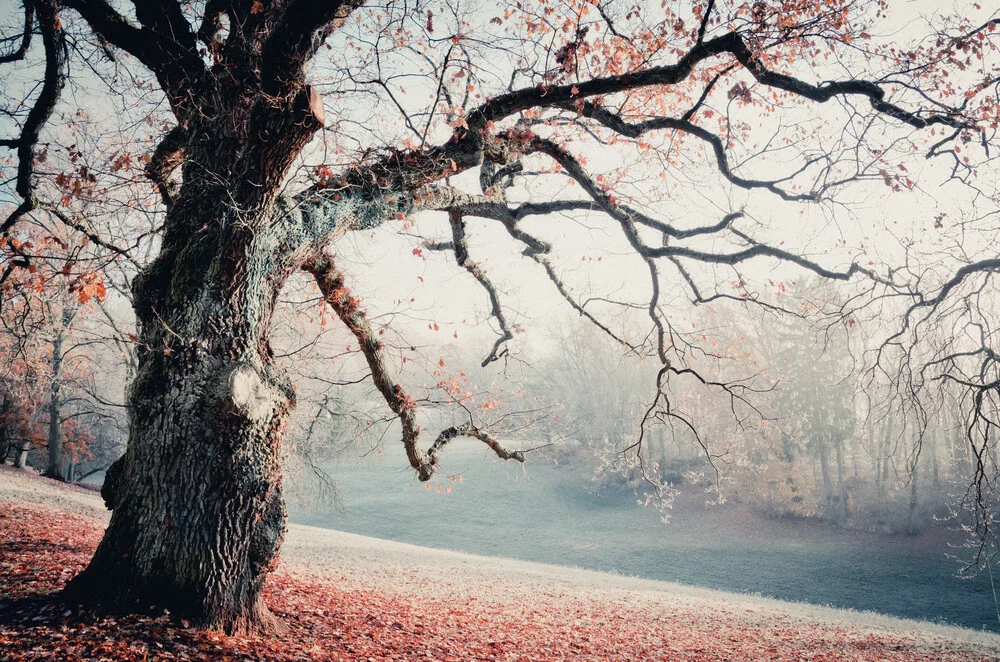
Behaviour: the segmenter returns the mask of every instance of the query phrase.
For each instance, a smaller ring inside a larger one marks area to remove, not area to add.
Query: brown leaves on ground
[[[945,640],[898,634],[871,634],[849,628],[805,626],[790,617],[772,617],[762,624],[760,612],[720,601],[718,608],[696,609],[682,605],[673,610],[654,609],[638,600],[540,592],[528,604],[484,598],[434,599],[403,591],[375,590],[345,576],[336,580],[282,572],[270,579],[267,590],[270,607],[289,625],[288,633],[272,638],[238,638],[199,630],[166,614],[118,616],[97,615],[59,603],[51,597],[85,564],[100,538],[100,527],[88,519],[37,506],[0,501],[0,660],[561,660],[896,660],[901,661],[990,659]]]

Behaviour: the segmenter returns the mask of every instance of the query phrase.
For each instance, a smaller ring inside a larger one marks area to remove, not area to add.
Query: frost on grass
[[[805,625],[796,616],[758,609],[739,603],[677,600],[674,604],[634,599],[628,593],[522,586],[506,594],[479,585],[449,592],[422,593],[404,582],[394,587],[355,578],[349,568],[319,577],[288,566],[269,580],[266,599],[289,626],[287,634],[272,638],[238,638],[198,630],[164,612],[125,616],[93,614],[59,602],[53,595],[85,564],[100,538],[100,521],[41,505],[0,500],[0,660],[301,660],[305,659],[396,660],[785,660],[996,660],[996,651],[943,637],[873,631],[841,624],[835,626]],[[517,586],[516,576],[497,581]]]

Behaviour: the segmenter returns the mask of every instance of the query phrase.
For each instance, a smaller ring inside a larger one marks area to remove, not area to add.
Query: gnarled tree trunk
[[[321,122],[307,92],[282,107],[263,97],[219,101],[216,114],[207,114],[185,130],[183,185],[170,208],[160,256],[133,284],[134,302],[140,330],[138,369],[129,391],[130,435],[126,454],[110,468],[102,493],[114,514],[90,566],[67,586],[67,597],[120,610],[155,605],[209,627],[238,632],[273,630],[279,624],[263,603],[261,591],[266,574],[275,564],[285,525],[279,458],[284,424],[294,401],[292,388],[275,364],[268,341],[272,311],[279,289],[296,265],[295,252],[301,249],[301,228],[288,227],[293,215],[275,213],[277,192],[288,167]]]

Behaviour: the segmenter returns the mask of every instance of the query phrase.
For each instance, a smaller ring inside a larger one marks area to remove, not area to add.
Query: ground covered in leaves
[[[959,661],[1000,659],[1000,651],[984,645],[943,636],[804,622],[793,614],[725,601],[693,607],[683,600],[672,606],[619,594],[568,593],[543,587],[536,593],[526,589],[506,600],[494,593],[454,595],[424,595],[404,586],[396,590],[359,581],[349,575],[318,577],[286,568],[268,581],[267,594],[270,606],[289,626],[286,634],[270,638],[239,638],[198,630],[164,612],[141,616],[97,615],[60,602],[52,596],[84,565],[101,537],[101,521],[41,504],[0,500],[0,660],[719,660],[838,660]]]

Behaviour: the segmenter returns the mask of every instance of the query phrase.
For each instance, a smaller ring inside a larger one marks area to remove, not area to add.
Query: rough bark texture
[[[289,383],[274,364],[268,340],[272,312],[279,289],[295,265],[295,251],[303,236],[302,228],[290,226],[303,215],[275,213],[278,188],[293,159],[320,124],[307,92],[286,102],[262,96],[220,96],[188,127],[182,186],[169,211],[161,255],[132,285],[141,343],[137,373],[129,389],[130,437],[126,453],[110,470],[102,493],[114,515],[90,566],[67,587],[67,597],[122,610],[155,605],[204,625],[229,632],[270,631],[280,626],[261,600],[261,587],[268,571],[274,566],[285,526],[279,459],[282,430],[295,398]]]

